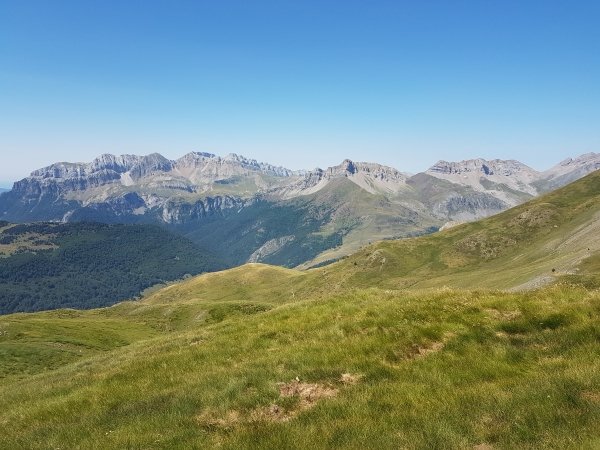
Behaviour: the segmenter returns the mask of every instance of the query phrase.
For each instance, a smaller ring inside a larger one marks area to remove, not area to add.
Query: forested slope
[[[192,275],[221,268],[215,258],[187,239],[156,226],[142,225],[112,225],[92,223],[71,223],[67,224],[41,223],[13,225],[0,221],[0,313],[31,311],[69,307],[74,308],[90,308],[109,305],[140,294],[142,290],[156,284],[181,278],[187,274]]]

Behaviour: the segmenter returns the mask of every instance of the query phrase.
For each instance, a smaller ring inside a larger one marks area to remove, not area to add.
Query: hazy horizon
[[[541,171],[567,158],[600,150],[600,58],[600,3],[590,1],[568,2],[393,2],[382,0],[366,4],[357,1],[255,2],[147,2],[141,7],[131,2],[32,1],[1,1],[0,52],[3,56],[0,79],[0,186],[8,187],[34,170],[58,161],[86,162],[103,153],[162,154],[172,159],[194,150],[223,155],[233,153],[297,170],[336,165],[344,159],[378,162],[411,173],[422,172],[438,160],[515,159]]]

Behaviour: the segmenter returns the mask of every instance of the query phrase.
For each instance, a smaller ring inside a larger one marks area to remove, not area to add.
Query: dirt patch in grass
[[[431,343],[426,346],[413,345],[411,349],[410,356],[412,358],[424,357],[432,353],[438,352],[444,348],[445,344],[443,341],[437,341],[432,343]]]
[[[442,350],[445,346],[448,340],[455,335],[452,333],[446,333],[440,341],[436,341],[423,345],[413,344],[409,352],[409,359],[424,357],[430,354],[438,352]]]
[[[494,447],[491,445],[486,443],[482,443],[474,446],[473,445],[473,450],[494,450]]]
[[[223,416],[219,416],[211,410],[207,410],[196,416],[196,421],[200,426],[208,431],[214,431],[218,430],[229,431],[231,430],[242,421],[242,416],[238,411],[234,410],[228,412]]]
[[[303,383],[297,379],[288,383],[279,383],[279,391],[281,399],[288,399],[295,400],[295,407],[289,409],[281,407],[276,404],[272,405],[265,410],[261,411],[259,415],[268,420],[281,421],[285,421],[294,417],[303,411],[313,407],[319,400],[336,396],[340,390],[330,385],[315,383]]]
[[[600,391],[586,391],[582,392],[581,396],[583,399],[592,403],[599,404],[600,406]]]
[[[339,381],[344,384],[347,385],[353,385],[357,383],[361,380],[363,376],[362,374],[357,374],[345,373],[343,374],[342,374]]]
[[[513,310],[503,311],[496,309],[489,309],[485,309],[484,312],[489,316],[494,319],[501,320],[513,320],[521,316],[523,314],[517,310]]]
[[[308,403],[312,403],[321,398],[326,398],[334,396],[337,394],[338,390],[330,386],[316,383],[303,383],[297,379],[288,383],[279,383],[279,391],[281,397],[291,397],[296,396]]]
[[[204,411],[196,417],[196,421],[201,427],[211,431],[221,430],[228,431],[240,425],[258,421],[285,422],[291,420],[302,412],[315,406],[320,400],[334,397],[339,393],[339,389],[332,385],[320,383],[304,383],[297,379],[287,383],[278,383],[279,397],[278,401],[268,406],[260,407],[244,412],[232,410],[223,415],[211,410]],[[341,375],[339,382],[350,386],[359,382],[361,375],[346,373]]]
[[[443,335],[441,339],[437,341],[421,343],[421,344],[414,343],[410,347],[397,350],[390,351],[385,358],[385,363],[391,367],[397,367],[407,361],[423,358],[431,354],[436,353],[442,350],[450,339],[455,336],[455,333],[448,332]]]

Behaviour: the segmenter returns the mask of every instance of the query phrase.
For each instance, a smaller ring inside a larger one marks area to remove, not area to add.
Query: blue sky
[[[542,170],[569,156],[600,149],[600,1],[576,1],[306,1],[68,1],[0,0],[0,186],[9,185],[34,169],[55,161],[88,161],[100,153],[159,153],[174,158],[193,150],[224,154],[232,152],[296,169],[337,164],[344,158],[381,162],[409,172],[422,171],[440,159],[456,160],[474,157],[518,159]]]

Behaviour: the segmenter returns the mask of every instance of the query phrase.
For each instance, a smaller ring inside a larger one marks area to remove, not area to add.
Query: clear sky
[[[172,159],[193,150],[225,154],[233,152],[295,169],[332,166],[345,158],[384,163],[408,172],[420,172],[440,159],[457,160],[474,157],[517,159],[543,170],[566,157],[600,149],[600,1],[456,0],[395,1],[260,0],[164,1],[0,0],[0,186],[9,185],[34,169],[56,161],[88,161],[100,153],[161,153]]]

